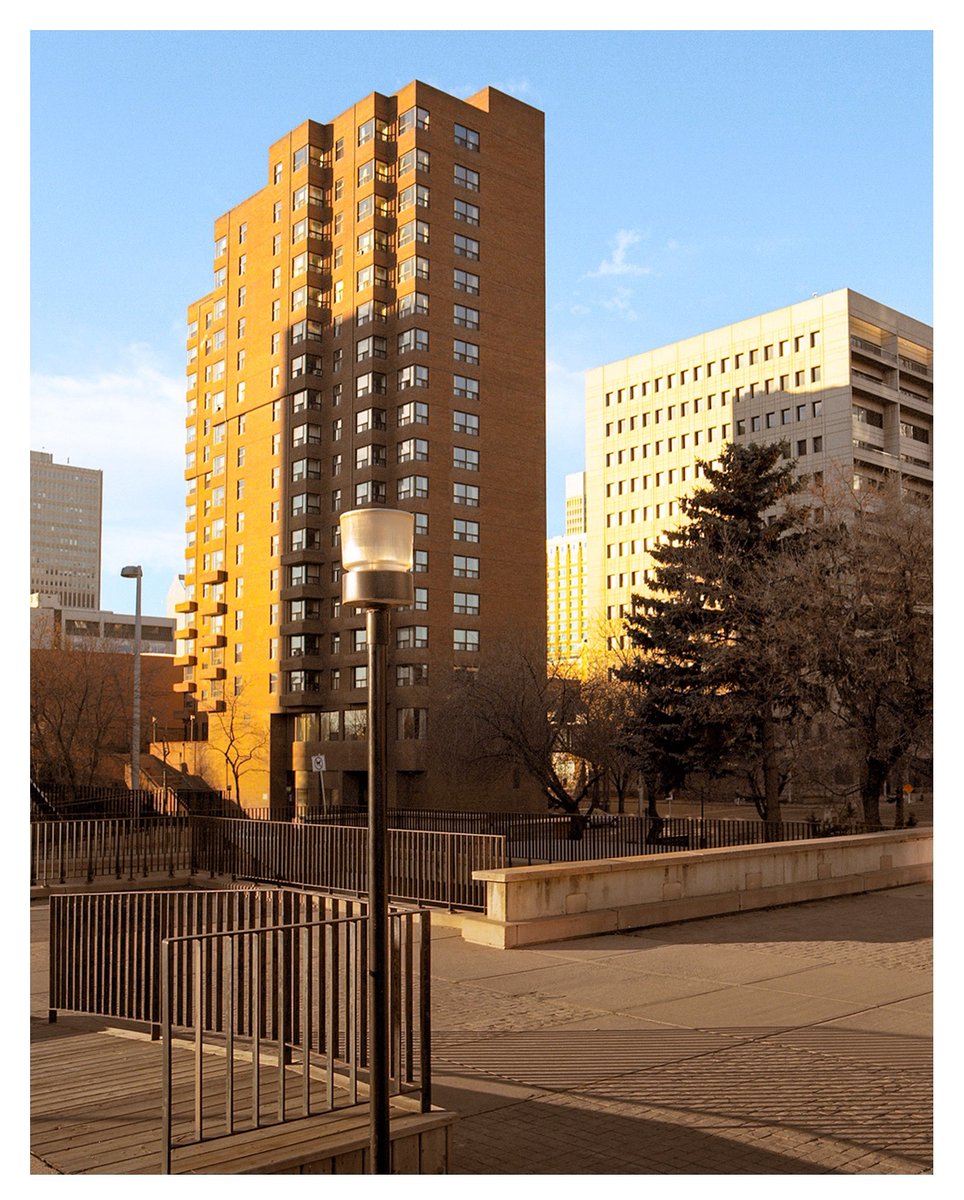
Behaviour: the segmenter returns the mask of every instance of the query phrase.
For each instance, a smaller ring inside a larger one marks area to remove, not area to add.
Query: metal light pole
[[[391,608],[410,605],[415,597],[412,581],[414,514],[398,510],[369,508],[341,514],[342,604],[365,609],[368,656],[368,699],[367,722],[368,754],[368,1016],[370,1103],[371,1124],[369,1169],[371,1174],[389,1174],[391,1170],[389,1104],[389,1022],[388,989],[390,976],[388,912],[387,835],[387,654]]]
[[[134,650],[133,694],[131,749],[131,778],[133,817],[140,818],[140,798],[139,794],[140,774],[140,692],[141,626],[141,592],[143,571],[140,565],[124,566],[120,573],[122,577],[136,579]]]

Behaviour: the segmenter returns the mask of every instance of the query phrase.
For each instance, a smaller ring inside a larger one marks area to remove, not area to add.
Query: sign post
[[[323,814],[327,816],[327,813],[323,774],[326,769],[326,757],[322,754],[314,754],[311,759],[312,771],[319,775],[319,779],[321,791],[322,809]]]

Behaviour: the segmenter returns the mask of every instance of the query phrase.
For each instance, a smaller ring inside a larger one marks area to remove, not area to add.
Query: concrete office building
[[[699,484],[699,460],[713,461],[727,442],[767,442],[786,438],[799,470],[818,482],[838,479],[859,488],[877,486],[885,477],[898,478],[907,492],[928,492],[932,488],[933,332],[930,326],[846,288],[592,370],[586,378],[587,619],[598,628],[609,625],[610,650],[621,635],[613,624],[627,613],[632,593],[645,593],[652,565],[647,552],[679,519],[679,500]]]
[[[57,596],[61,605],[71,608],[99,609],[100,601],[102,498],[103,471],[54,462],[51,453],[30,451],[31,526],[30,531],[30,594]]]
[[[547,539],[547,660],[550,665],[576,672],[582,664],[588,636],[585,599],[586,577],[586,516],[585,472],[566,475],[565,494],[566,534]]]
[[[415,605],[393,617],[391,802],[444,805],[448,796],[432,769],[433,716],[457,670],[471,670],[500,638],[518,634],[541,637],[545,619],[544,424],[545,391],[543,114],[488,87],[464,102],[415,81],[391,96],[373,93],[327,124],[308,120],[269,147],[266,186],[215,222],[213,291],[189,307],[185,599],[178,604],[179,689],[208,717],[208,738],[218,740],[234,712],[247,730],[268,729],[267,743],[240,784],[244,804],[317,801],[320,782],[311,757],[324,753],[327,801],[361,804],[365,789],[366,662],[363,613],[341,609],[338,515],[355,507],[381,503],[415,512]]]

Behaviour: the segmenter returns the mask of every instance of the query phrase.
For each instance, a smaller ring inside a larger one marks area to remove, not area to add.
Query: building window
[[[418,327],[397,334],[397,350],[399,354],[403,354],[415,351],[429,351],[429,332]]]
[[[429,298],[426,294],[419,292],[412,292],[398,300],[397,313],[399,319],[404,319],[414,315],[427,315],[429,311]]]
[[[478,172],[459,164],[454,164],[454,181],[455,185],[476,192],[480,191],[480,177]]]
[[[477,415],[455,410],[453,413],[453,432],[461,434],[467,434],[473,436],[478,436],[479,432],[479,418]]]
[[[418,686],[427,685],[428,679],[428,664],[420,663],[416,664],[400,664],[396,666],[396,686]]]
[[[403,284],[412,279],[420,279],[427,280],[429,276],[429,260],[422,256],[413,256],[401,261],[398,265],[398,284]]]
[[[426,173],[430,172],[430,155],[428,151],[417,147],[406,152],[399,157],[397,167],[397,172],[400,177],[414,170],[418,170]]]
[[[478,206],[457,198],[454,200],[453,215],[455,220],[463,222],[467,224],[477,226],[480,222],[480,210]]]
[[[456,361],[460,361],[472,364],[478,364],[480,360],[479,345],[458,339],[453,340],[453,356]]]
[[[430,228],[429,223],[423,220],[410,220],[399,227],[396,246],[400,249],[412,243],[429,244]]]
[[[397,734],[398,740],[424,740],[427,736],[427,722],[428,710],[424,708],[399,708],[397,714]]]
[[[397,414],[397,427],[403,427],[411,423],[428,424],[428,405],[423,402],[411,401],[398,407]]]
[[[428,130],[430,122],[430,112],[422,107],[412,107],[398,117],[398,132],[400,136],[412,129]]]
[[[397,485],[397,500],[405,500],[428,497],[429,492],[429,482],[427,477],[418,475],[399,478]]]
[[[454,124],[454,138],[455,144],[474,152],[478,152],[480,148],[480,138],[479,133],[458,123]]]
[[[479,649],[480,635],[478,630],[464,629],[457,628],[453,630],[453,649],[458,652],[477,652]]]
[[[428,626],[402,626],[396,628],[396,648],[401,649],[423,649],[428,647]]]
[[[469,542],[478,543],[480,539],[480,527],[479,522],[457,518],[453,519],[453,539]],[[478,559],[474,560],[477,570]]]
[[[429,370],[427,366],[413,364],[399,369],[397,373],[397,389],[402,390],[412,387],[429,387]]]
[[[355,470],[364,470],[368,467],[385,467],[385,447],[371,442],[355,449]]]
[[[468,471],[479,471],[479,451],[457,446],[453,448],[453,468]]]
[[[480,256],[480,243],[475,239],[456,233],[453,240],[453,246],[455,254],[472,260],[479,260]]]
[[[458,397],[467,398],[475,400],[479,400],[479,381],[476,379],[459,375],[453,375],[453,396]]]
[[[479,276],[470,272],[455,268],[453,274],[453,285],[456,290],[461,290],[469,294],[475,295],[479,294],[480,284]]]
[[[398,464],[413,461],[427,461],[429,457],[429,445],[427,439],[415,438],[410,438],[398,444],[397,455]]]
[[[453,320],[455,325],[478,330],[480,322],[479,310],[459,304],[455,304],[453,310]]]
[[[480,494],[479,486],[455,482],[453,485],[453,503],[475,507],[479,506]]]
[[[355,397],[362,397],[373,394],[384,394],[387,390],[386,376],[376,372],[369,372],[357,378],[355,382]]]
[[[453,593],[453,613],[467,615],[478,615],[480,611],[480,598],[478,593],[457,592]]]
[[[413,183],[398,193],[398,210],[399,214],[414,206],[424,208],[430,208],[430,190],[427,186]]]

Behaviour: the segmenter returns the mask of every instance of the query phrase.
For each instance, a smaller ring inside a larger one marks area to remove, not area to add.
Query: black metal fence
[[[367,891],[367,827],[215,818],[191,817],[193,869],[221,876],[355,893]],[[473,879],[473,872],[506,866],[505,838],[487,834],[391,829],[387,840],[389,893],[393,899],[482,910],[485,903],[485,885]]]
[[[40,821],[31,823],[31,885],[82,884],[105,878],[134,882],[158,875],[227,877],[257,882],[359,894],[367,891],[367,827],[199,817],[146,817],[135,820]],[[482,910],[485,902],[485,885],[473,878],[473,872],[506,866],[505,839],[493,835],[422,830],[389,830],[388,845],[389,895],[396,900]]]
[[[187,815],[195,811],[211,815],[243,815],[243,809],[227,801],[220,791],[205,791],[190,787],[178,788],[177,773],[172,771],[167,785],[131,790],[123,786],[103,786],[97,785],[74,787],[66,785],[48,784],[41,786],[31,779],[31,820],[62,820],[124,818],[138,814],[146,816]]]
[[[866,826],[856,823],[830,829],[810,821],[770,822],[689,817],[650,817],[646,815],[593,813],[587,824],[563,814],[392,809],[387,816],[394,829],[427,830],[502,836],[506,842],[506,865],[529,865],[542,862],[579,861],[686,850],[709,849],[866,832]],[[311,811],[302,818],[309,822],[367,825],[367,812],[343,808],[325,813]]]

